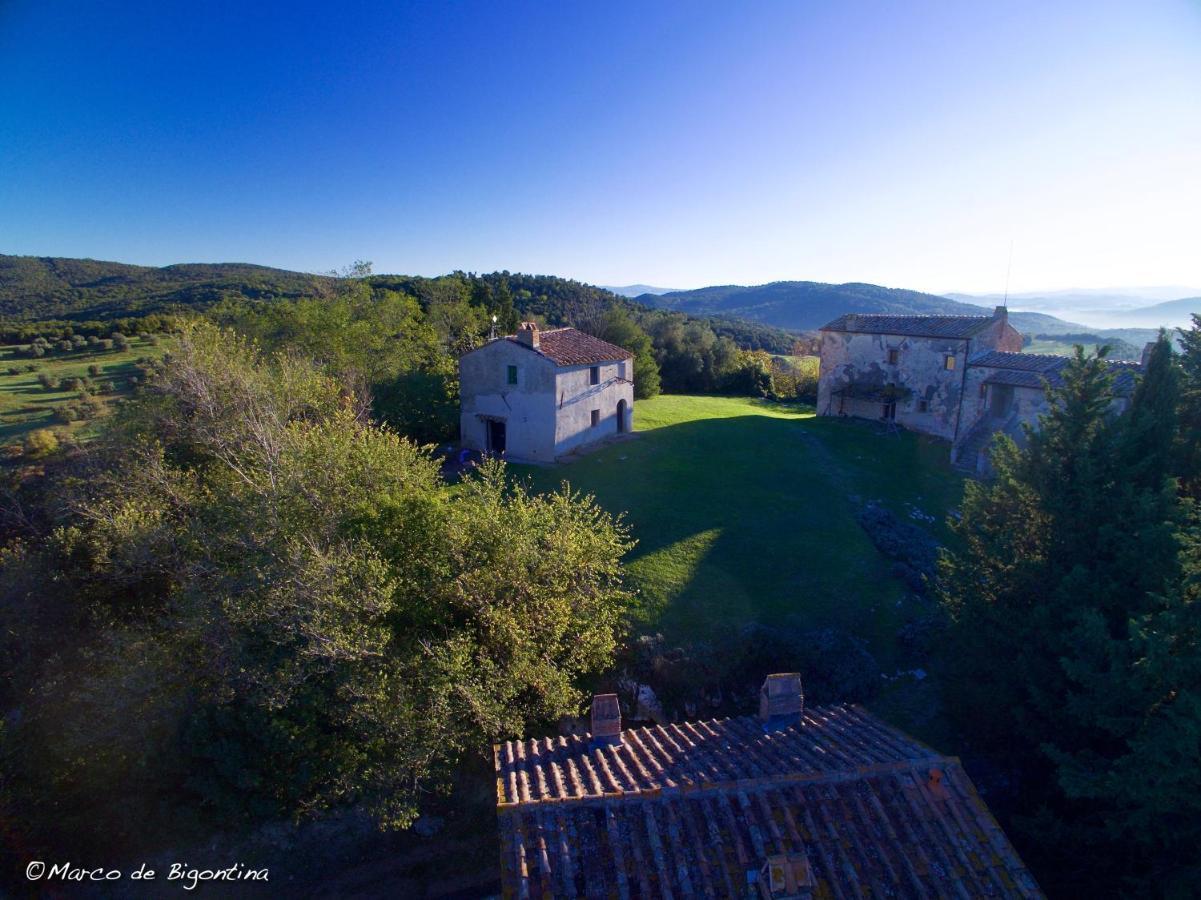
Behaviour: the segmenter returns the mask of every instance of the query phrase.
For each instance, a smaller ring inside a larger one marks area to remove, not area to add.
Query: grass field
[[[915,612],[910,592],[890,574],[891,563],[876,550],[855,518],[864,501],[877,500],[908,522],[922,514],[935,520],[917,522],[946,540],[945,516],[962,495],[962,479],[949,466],[947,444],[909,433],[882,434],[874,423],[816,417],[811,410],[744,398],[663,396],[635,404],[636,438],[608,446],[567,466],[549,468],[515,467],[539,489],[550,489],[567,480],[576,490],[592,493],[607,510],[624,513],[638,544],[626,561],[632,582],[640,590],[639,629],[662,632],[670,642],[704,640],[719,643],[723,635],[746,624],[797,615],[808,627],[836,627],[865,640],[886,673],[897,665],[896,636],[898,625]],[[900,709],[890,717],[925,731]],[[880,703],[892,703],[887,691]]]
[[[50,427],[65,430],[78,437],[86,437],[94,423],[90,421],[76,421],[67,425],[54,421],[54,412],[58,407],[77,401],[78,391],[48,391],[37,380],[43,372],[56,379],[87,376],[89,365],[100,366],[101,374],[90,380],[113,387],[95,394],[95,399],[106,407],[129,393],[132,378],[139,374],[133,361],[142,357],[159,357],[165,350],[166,340],[160,338],[156,347],[144,336],[131,337],[129,349],[122,352],[86,348],[77,352],[56,353],[34,360],[20,354],[22,347],[13,345],[0,346],[0,446],[17,443],[34,429]],[[19,374],[11,375],[6,372],[12,365],[23,369]],[[30,372],[24,370],[27,365],[36,365],[36,371]]]

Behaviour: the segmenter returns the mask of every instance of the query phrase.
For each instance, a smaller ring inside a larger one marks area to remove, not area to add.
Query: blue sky
[[[0,253],[95,257],[155,265],[187,261],[246,261],[316,272],[368,258],[379,272],[529,271],[616,285],[635,281],[678,287],[784,279],[857,280],[935,291],[1002,290],[1012,241],[1012,291],[1145,284],[1201,284],[1201,2],[1177,0],[979,3],[509,3],[121,2],[0,0]]]

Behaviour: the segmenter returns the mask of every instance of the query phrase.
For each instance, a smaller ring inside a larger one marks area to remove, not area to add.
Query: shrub
[[[61,383],[62,390],[69,391],[80,391],[85,387],[85,383],[83,379],[77,376],[73,376],[64,379]]]
[[[114,349],[114,341],[110,339],[105,339],[100,341],[101,349],[106,351],[110,351]]]
[[[57,346],[60,351],[67,352],[71,351],[73,348],[73,343],[69,340],[63,340],[58,343]]]
[[[11,366],[6,369],[6,374],[12,376],[21,374],[22,370],[21,367],[15,366]]]
[[[58,407],[54,410],[53,417],[54,421],[64,424],[69,424],[82,418],[81,410],[75,404],[65,404]]]
[[[38,377],[38,382],[46,391],[55,392],[60,389],[60,384],[58,379],[46,373],[41,373]]]
[[[99,377],[101,374],[101,367],[97,364],[90,364],[87,370],[90,376],[95,377]]]
[[[59,440],[51,429],[38,429],[28,434],[25,439],[24,446],[26,455],[36,459],[53,453],[59,449]]]
[[[30,363],[24,366],[25,371],[31,373],[36,373],[38,370],[38,365]]]

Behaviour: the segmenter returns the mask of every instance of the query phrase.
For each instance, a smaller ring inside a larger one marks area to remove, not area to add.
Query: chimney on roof
[[[519,327],[516,337],[519,342],[535,349],[539,348],[540,342],[539,330],[537,324],[533,322],[522,322]]]
[[[1003,322],[1007,321],[1008,315],[1007,306],[1002,305],[1000,306],[996,306],[994,311],[993,318],[1001,320]]]
[[[622,743],[622,729],[620,708],[617,694],[594,694],[591,707],[592,738],[593,744],[608,745],[614,745]]]
[[[759,717],[765,730],[777,730],[798,724],[803,710],[803,696],[801,678],[798,673],[780,673],[767,675],[760,692]]]
[[[1150,362],[1154,350],[1158,342],[1151,341],[1146,343],[1142,351],[1140,364],[1143,369],[1146,369]]]

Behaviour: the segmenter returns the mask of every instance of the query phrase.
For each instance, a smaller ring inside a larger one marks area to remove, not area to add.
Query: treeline
[[[1181,335],[1181,355],[1162,334],[1127,409],[1115,415],[1114,374],[1101,355],[1078,354],[1063,371],[1063,386],[1050,392],[1051,407],[1022,449],[1003,437],[991,452],[995,477],[987,483],[969,482],[957,530],[961,548],[943,561],[941,593],[952,621],[944,683],[953,714],[966,734],[985,786],[995,789],[1025,856],[1053,896],[1198,896],[1201,887],[1201,622],[1201,319]]]
[[[391,364],[380,341],[365,349],[366,330],[351,330],[320,364],[298,347],[264,353],[248,339],[202,322],[184,331],[155,373],[91,444],[48,466],[44,477],[18,483],[0,479],[0,742],[4,869],[16,883],[29,859],[102,859],[113,865],[268,823],[315,818],[330,810],[365,810],[382,826],[404,826],[454,779],[465,754],[581,708],[581,678],[610,667],[627,606],[620,560],[630,545],[624,527],[588,499],[567,492],[533,496],[509,484],[499,463],[486,465],[452,492],[444,489],[437,462],[409,440],[372,423],[365,396],[329,368],[347,358]],[[383,304],[397,324],[414,313],[415,300],[397,297]]]
[[[0,344],[26,344],[34,342],[40,338],[49,343],[55,343],[76,338],[110,338],[114,332],[129,335],[147,335],[177,332],[190,317],[185,315],[150,314],[143,316],[130,316],[104,320],[71,321],[63,320],[47,320],[29,321],[0,319]]]
[[[1059,343],[1067,345],[1087,345],[1108,348],[1108,356],[1113,359],[1130,360],[1139,360],[1143,349],[1119,338],[1105,337],[1092,333],[1057,333],[1049,334],[1023,335],[1023,347],[1030,347],[1035,340],[1041,341]]]

